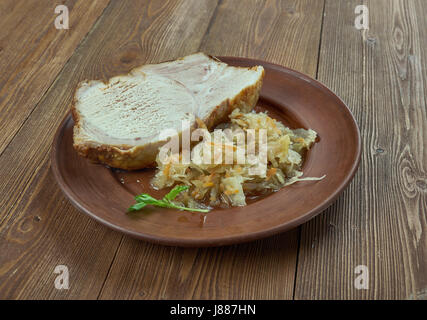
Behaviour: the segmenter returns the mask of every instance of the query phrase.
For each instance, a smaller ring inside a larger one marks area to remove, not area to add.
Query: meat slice
[[[180,133],[182,129],[182,121],[190,122],[191,128],[196,128],[196,118],[201,119],[209,129],[226,120],[229,114],[236,108],[249,112],[257,102],[265,70],[260,66],[249,68],[229,66],[215,58],[202,53],[197,53],[174,61],[142,66],[132,70],[129,74],[112,78],[106,83],[97,80],[85,81],[79,84],[75,94],[72,109],[74,121],[74,147],[79,154],[94,161],[106,164],[112,167],[129,170],[140,169],[154,164],[159,148],[168,141],[159,137],[159,133],[165,129],[173,129]]]

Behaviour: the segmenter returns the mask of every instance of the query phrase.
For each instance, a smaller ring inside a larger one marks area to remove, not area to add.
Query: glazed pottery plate
[[[323,85],[307,76],[287,68],[266,62],[252,59],[232,57],[219,57],[222,61],[235,66],[249,66],[262,65],[265,69],[265,78],[256,110],[261,111],[267,110],[269,115],[281,121],[290,128],[310,128],[318,132],[318,141],[306,155],[303,167],[304,177],[319,177],[326,175],[323,180],[298,182],[242,207],[234,207],[227,209],[216,209],[206,214],[180,211],[148,206],[141,211],[129,214],[126,209],[134,203],[134,195],[145,192],[159,198],[166,193],[154,190],[149,186],[156,169],[148,169],[130,172],[112,169],[105,166],[93,163],[77,155],[73,148],[72,141],[73,121],[71,115],[67,116],[58,129],[53,144],[51,158],[52,169],[59,185],[70,200],[78,209],[103,224],[133,237],[159,244],[179,246],[217,246],[254,240],[280,233],[295,227],[307,221],[327,208],[333,202],[349,183],[353,177],[359,164],[361,149],[360,134],[356,123],[347,106],[332,92]]]

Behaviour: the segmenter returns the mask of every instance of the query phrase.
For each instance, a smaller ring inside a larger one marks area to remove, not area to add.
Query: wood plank
[[[0,298],[38,299],[59,298],[97,298],[121,239],[122,235],[112,231],[81,214],[68,203],[55,183],[50,172],[49,154],[53,136],[58,125],[68,111],[74,89],[79,81],[84,79],[106,78],[129,70],[138,64],[175,58],[196,51],[200,44],[216,5],[214,1],[189,0],[160,2],[154,1],[112,1],[87,37],[72,56],[51,87],[0,157]],[[54,268],[60,264],[68,265],[70,272],[70,290],[56,290],[53,284],[55,279]]]
[[[2,31],[0,37],[0,70],[2,70],[0,77],[0,125],[2,134],[0,136],[0,155],[11,140],[50,86],[75,49],[101,14],[110,0],[89,1],[81,0],[72,1],[68,0],[62,2],[69,8],[69,30],[57,30],[54,25],[54,20],[59,15],[55,13],[55,8],[58,4],[51,1],[6,0],[1,2],[0,19],[0,27]]]
[[[356,178],[339,200],[322,215],[303,226],[295,295],[296,299],[425,299],[427,291],[427,236],[426,232],[427,202],[427,117],[426,113],[427,73],[426,63],[427,57],[427,8],[422,0],[378,0],[364,1],[370,12],[370,28],[367,32],[354,29],[355,8],[361,1],[348,1],[327,1],[326,6],[318,78],[331,88],[347,102],[355,115],[360,126],[363,143],[362,162]],[[369,290],[359,290],[354,287],[356,265],[367,265],[369,273]]]
[[[105,299],[277,299],[292,299],[298,242],[297,229],[287,233],[252,243],[219,248],[187,249],[155,246],[125,237],[118,251],[100,298]],[[215,16],[200,49],[208,53],[218,55],[231,55],[255,57],[290,66],[312,75],[315,75],[323,7],[323,1],[235,1],[221,1],[216,11]]]
[[[262,298],[269,299],[288,298],[292,297],[293,279],[295,268],[295,249],[297,245],[297,238],[294,231],[282,235],[251,243],[217,248],[178,248],[153,245],[129,238],[124,237],[101,295],[101,299],[245,299]]]
[[[213,55],[230,55],[261,59],[286,66],[313,76],[316,72],[323,5],[324,1],[297,0],[235,1],[222,1],[217,13],[218,18],[210,27],[201,47],[201,49]]]
[[[5,299],[62,299],[66,298],[79,299],[96,299],[99,291],[107,274],[117,246],[121,238],[119,234],[101,226],[82,214],[77,213],[70,203],[65,199],[57,185],[49,169],[50,165],[49,161],[45,157],[42,167],[38,169],[27,185],[26,189],[16,205],[12,209],[14,216],[0,226],[0,298]],[[55,288],[55,280],[58,275],[54,272],[56,265],[64,265],[68,267],[70,278],[70,290],[59,290]]]

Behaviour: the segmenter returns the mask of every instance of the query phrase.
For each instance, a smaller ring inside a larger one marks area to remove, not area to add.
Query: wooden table
[[[427,81],[427,8],[424,0],[288,0],[266,1],[244,0],[124,1],[102,0],[53,1],[1,0],[0,5],[0,273],[0,298],[15,299],[371,299],[427,299],[427,126],[426,103]],[[298,70],[318,79],[338,94],[349,105],[360,127],[363,143],[363,151],[360,168],[353,182],[332,206],[316,218],[292,231],[256,242],[219,248],[191,249],[158,246],[135,240],[107,228],[77,211],[62,194],[51,173],[49,155],[54,131],[68,111],[74,88],[83,79],[108,78],[141,64],[171,59],[201,50],[214,55],[233,55],[262,59]],[[55,6],[62,3],[69,9],[69,30],[55,29]],[[355,7],[362,4],[369,8],[369,31],[355,28]],[[69,290],[55,289],[56,265],[66,265],[69,271]],[[369,289],[358,289],[355,285],[357,265],[365,265],[369,274]]]

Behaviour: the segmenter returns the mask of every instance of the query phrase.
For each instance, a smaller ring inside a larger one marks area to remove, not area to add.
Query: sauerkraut
[[[166,160],[157,158],[158,169],[152,181],[153,187],[160,189],[180,184],[188,185],[189,189],[181,194],[177,200],[187,206],[195,208],[210,207],[244,206],[247,202],[247,197],[257,196],[276,191],[283,187],[302,180],[319,180],[323,178],[300,178],[303,174],[301,167],[304,153],[315,143],[317,133],[313,130],[298,129],[292,130],[286,127],[280,122],[270,117],[264,112],[241,113],[238,108],[229,115],[230,122],[218,126],[213,132],[209,133],[207,138],[195,145],[191,152],[191,160],[183,163],[181,154],[175,154],[169,153]],[[264,160],[259,157],[250,158],[247,146],[250,132],[255,132],[254,139],[255,150],[260,154],[262,146],[266,146],[266,155]],[[243,149],[239,136],[243,136],[245,142]],[[211,161],[200,161],[206,154]],[[242,155],[246,157],[244,163],[237,157]],[[261,141],[261,132],[263,132],[266,141]],[[199,128],[204,126],[199,120]]]

